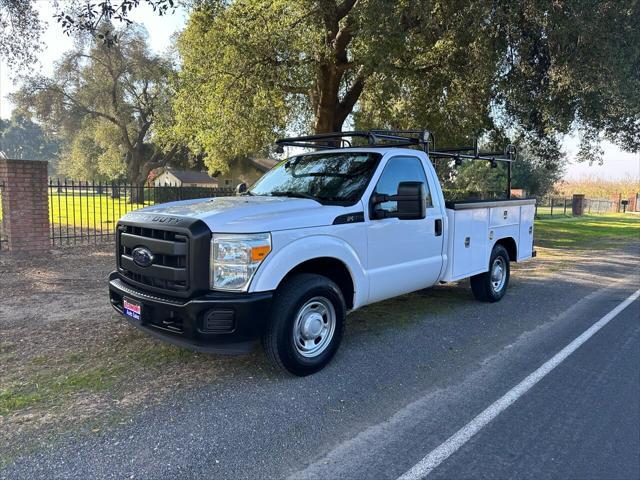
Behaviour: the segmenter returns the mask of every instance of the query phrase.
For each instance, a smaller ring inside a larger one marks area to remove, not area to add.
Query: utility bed
[[[448,249],[449,255],[443,281],[456,281],[486,271],[493,246],[497,240],[504,238],[514,239],[514,251],[517,258],[512,258],[513,262],[531,258],[533,254],[533,225],[536,199],[491,200],[446,202],[446,212],[449,226]]]

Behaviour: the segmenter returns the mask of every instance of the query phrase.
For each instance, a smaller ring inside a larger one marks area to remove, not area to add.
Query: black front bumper
[[[109,276],[110,301],[115,310],[124,315],[123,300],[125,298],[142,306],[141,319],[137,320],[125,316],[131,324],[153,336],[175,345],[198,351],[213,353],[240,354],[249,352],[261,336],[267,322],[272,299],[272,292],[243,293],[210,292],[194,298],[187,299],[168,297],[142,291],[124,282],[116,271]]]

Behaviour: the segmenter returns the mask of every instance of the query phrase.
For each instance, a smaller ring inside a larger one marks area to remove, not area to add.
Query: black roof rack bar
[[[425,130],[378,130],[371,130],[370,132],[376,135],[382,134],[383,135],[388,135],[397,136],[405,138],[412,138],[406,135],[418,135],[417,139],[419,140],[421,136],[425,133]]]
[[[413,145],[417,145],[421,143],[418,138],[405,137],[396,135],[377,133],[373,133],[374,140],[385,140],[399,142],[403,144]]]
[[[513,145],[508,145],[503,152],[479,152],[478,145],[437,149],[428,147],[433,143],[433,135],[428,130],[387,130],[377,129],[369,131],[355,131],[335,132],[284,138],[276,140],[277,147],[288,146],[321,149],[332,149],[342,147],[345,142],[350,148],[353,144],[344,137],[355,137],[366,138],[369,145],[384,147],[394,147],[423,145],[426,152],[433,158],[445,158],[483,160],[494,162],[514,162],[516,149]],[[339,145],[327,145],[326,142],[339,141]],[[463,152],[473,152],[472,154]]]
[[[352,131],[328,133],[312,135],[284,138],[276,140],[276,145],[281,146],[293,146],[309,148],[336,148],[337,146],[322,145],[322,141],[336,141],[345,142],[351,147],[351,143],[344,137],[355,137],[366,138],[369,145],[386,146],[411,146],[424,144],[424,140],[420,137],[425,135],[425,132],[420,130],[374,130],[370,131]],[[419,135],[416,137],[411,137],[406,135]]]
[[[289,139],[287,139],[282,139],[282,141],[279,140],[277,143],[278,146],[289,146],[305,148],[324,149],[334,149],[339,147],[329,145],[325,145],[312,143],[308,143],[297,141],[290,141],[284,141]]]
[[[474,151],[475,153],[476,147],[474,146],[470,146],[468,147],[464,147],[444,148],[438,148],[437,151],[442,152],[459,152]]]
[[[339,132],[327,133],[303,136],[283,138],[275,141],[276,145],[282,145],[300,142],[309,142],[334,139],[338,140],[344,137],[360,137],[369,139],[369,143],[372,143],[371,139],[373,135],[369,132],[359,131],[348,131],[346,132]]]
[[[456,153],[449,152],[436,150],[430,150],[429,153],[430,158],[441,158],[466,159],[479,160],[507,162],[510,163],[515,160],[511,158],[507,158],[496,156],[497,155],[503,155],[502,151],[495,155],[482,152],[477,155],[470,154]]]

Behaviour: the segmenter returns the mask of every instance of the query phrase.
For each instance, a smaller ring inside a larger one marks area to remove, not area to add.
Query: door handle
[[[442,219],[435,219],[435,236],[441,236],[442,234]]]

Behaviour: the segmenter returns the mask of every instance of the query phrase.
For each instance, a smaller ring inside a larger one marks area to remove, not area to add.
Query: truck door
[[[373,194],[396,195],[399,182],[408,181],[424,182],[427,194],[426,219],[402,220],[395,218],[375,219],[370,205],[367,226],[368,258],[368,271],[370,282],[370,303],[431,286],[438,281],[443,263],[443,221],[442,210],[434,205],[432,194],[437,191],[430,176],[428,181],[422,160],[418,156],[402,155],[390,158],[377,182]],[[393,213],[397,207],[397,202],[385,202],[376,207]]]

